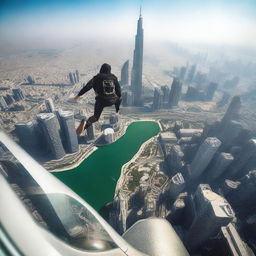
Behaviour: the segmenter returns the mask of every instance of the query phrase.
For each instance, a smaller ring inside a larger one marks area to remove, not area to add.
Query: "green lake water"
[[[116,182],[120,176],[121,169],[124,164],[131,160],[133,156],[137,153],[141,145],[146,141],[157,134],[159,131],[159,126],[156,122],[150,121],[144,121],[140,122],[134,122],[128,126],[125,135],[112,144],[100,147],[94,152],[77,167],[71,170],[67,171],[52,173],[58,178],[89,203],[93,207],[98,211],[109,202],[113,200],[116,184]]]

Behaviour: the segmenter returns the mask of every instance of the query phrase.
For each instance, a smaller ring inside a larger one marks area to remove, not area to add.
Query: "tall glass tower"
[[[131,78],[131,86],[133,97],[133,102],[135,106],[139,106],[143,104],[142,91],[142,79],[143,59],[143,34],[142,21],[141,8],[140,11],[140,15],[137,24],[137,33],[135,39],[135,46],[133,58],[133,64]]]
[[[65,153],[62,143],[58,128],[58,121],[56,116],[52,113],[41,113],[37,115],[37,119],[40,126],[43,131],[44,137],[51,152],[51,157],[55,159],[59,159],[63,157],[64,157]]]

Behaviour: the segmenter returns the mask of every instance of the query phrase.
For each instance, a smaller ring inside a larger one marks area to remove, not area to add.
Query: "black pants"
[[[85,129],[86,129],[93,124],[91,123],[97,122],[99,119],[103,110],[105,107],[115,105],[116,113],[120,110],[119,109],[121,102],[120,98],[110,99],[105,99],[96,97],[96,100],[94,108],[94,115],[88,118],[87,123],[86,121]]]

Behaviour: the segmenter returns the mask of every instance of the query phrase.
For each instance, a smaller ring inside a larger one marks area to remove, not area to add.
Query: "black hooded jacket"
[[[97,97],[105,99],[111,99],[119,97],[120,99],[121,95],[121,91],[119,83],[117,77],[113,74],[111,72],[111,66],[108,64],[104,63],[101,67],[100,72],[89,81],[81,90],[78,94],[80,96],[87,92],[88,91],[93,88]]]

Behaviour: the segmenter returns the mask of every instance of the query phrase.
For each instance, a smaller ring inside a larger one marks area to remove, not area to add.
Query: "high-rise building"
[[[6,94],[8,95],[3,96],[5,100],[5,102],[8,104],[6,105],[10,105],[14,103],[14,97],[13,99],[12,95]]]
[[[142,89],[142,80],[143,60],[143,36],[142,19],[141,10],[140,13],[139,19],[137,23],[137,33],[135,39],[135,48],[133,56],[133,63],[131,81],[131,87],[133,94],[133,102],[135,106],[140,106],[143,104]]]
[[[132,92],[129,92],[128,90],[127,95],[127,105],[130,106],[133,104],[133,96]]]
[[[118,114],[114,113],[112,115],[111,113],[109,120],[110,124],[114,124],[118,122],[119,121],[119,117]]]
[[[248,163],[250,159],[254,158],[256,153],[256,139],[250,139],[242,148],[240,152],[236,155],[234,160],[229,167],[227,171],[227,177],[238,178],[240,178],[243,174],[242,170],[244,166]]]
[[[4,145],[0,144],[0,157],[5,154],[6,150],[3,146]],[[1,166],[0,169],[1,170],[2,170]]]
[[[224,173],[227,168],[232,162],[234,159],[233,155],[229,153],[221,152],[213,159],[207,171],[206,176],[207,181],[210,183],[218,178]]]
[[[163,99],[164,97],[162,91],[160,91],[160,90],[156,88],[154,92],[153,104],[152,108],[154,112],[155,111],[161,109],[163,105]]]
[[[195,74],[195,76],[193,80],[195,85],[198,89],[203,89],[203,88],[205,84],[207,79],[207,74],[205,73],[203,73],[199,71]]]
[[[247,174],[240,179],[240,183],[237,187],[236,189],[230,190],[227,196],[228,199],[235,208],[244,208],[243,211],[244,213],[249,212],[249,208],[250,209],[254,212],[256,201],[256,170],[252,170]]]
[[[128,106],[127,102],[128,96],[128,92],[126,91],[124,92],[122,92],[122,106]]]
[[[126,107],[129,106],[131,106],[133,102],[132,97],[132,93],[129,91],[124,91],[126,92],[122,92],[122,105]]]
[[[184,81],[187,70],[187,67],[186,66],[182,66],[180,69],[179,75],[179,79],[182,81]]]
[[[167,102],[168,100],[169,95],[169,91],[170,91],[168,86],[166,85],[162,86],[161,85],[161,89],[163,93],[163,102]]]
[[[32,154],[39,150],[39,137],[37,132],[38,128],[38,125],[36,121],[28,121],[30,122],[21,123],[17,123],[15,126],[15,132],[19,140],[20,145],[28,152]]]
[[[214,255],[236,255],[251,256],[253,255],[249,249],[248,250],[248,245],[242,240],[237,230],[237,229],[233,223],[230,223],[226,226],[221,227],[221,230],[220,234],[221,238],[223,237],[222,241],[224,242],[222,246],[218,246],[217,249],[221,248],[222,250],[219,254],[218,250]],[[228,248],[228,253],[227,251]]]
[[[121,71],[121,79],[120,84],[123,85],[128,85],[129,81],[129,60],[127,60],[123,65]]]
[[[186,100],[189,101],[205,101],[206,97],[205,91],[204,90],[200,90],[199,87],[189,86],[188,85],[187,91],[185,97]]]
[[[40,127],[43,131],[43,135],[51,152],[51,156],[55,159],[59,159],[63,157],[65,153],[62,143],[59,131],[59,127],[57,117],[52,113],[41,113],[37,115],[37,116]]]
[[[178,103],[181,95],[182,89],[182,83],[176,78],[174,78],[173,81],[169,96],[168,103],[168,104],[170,108],[176,106],[178,106]]]
[[[114,141],[114,130],[111,128],[106,128],[103,132],[105,141],[108,143],[113,143]]]
[[[209,137],[205,139],[205,140],[200,146],[198,149],[194,158],[190,165],[191,177],[193,179],[198,178],[204,171],[213,158],[216,152],[220,146],[222,142],[215,137]]]
[[[192,65],[192,66],[189,71],[187,78],[187,82],[190,83],[193,81],[196,71],[196,65]]]
[[[236,77],[232,77],[234,78],[230,80],[226,80],[223,85],[224,88],[229,88],[230,90],[230,88],[234,89],[239,84],[240,78],[238,76],[234,76]]]
[[[200,184],[195,194],[193,199],[194,211],[194,218],[192,224],[189,228],[185,240],[187,247],[190,251],[193,251],[200,247],[201,245],[211,237],[215,236],[219,233],[222,226],[225,226],[232,222],[235,216],[234,212],[232,208],[228,202],[223,197],[212,191],[210,187],[206,184]],[[199,230],[203,230],[203,232],[198,232]]]
[[[231,101],[223,118],[222,119],[222,126],[224,127],[228,121],[233,120],[237,120],[239,118],[239,114],[241,107],[241,101],[240,96],[234,96]]]
[[[207,86],[206,93],[206,100],[212,100],[215,92],[218,87],[218,84],[214,82],[212,82]]]
[[[80,75],[78,70],[75,71],[76,76],[76,80],[78,83],[80,79]]]
[[[66,151],[66,152],[71,153],[77,152],[79,149],[78,141],[76,133],[75,126],[74,113],[71,111],[61,111],[60,109],[59,114],[59,116],[61,124],[61,127],[63,131],[64,143]]]
[[[69,74],[70,84],[74,85],[75,83],[74,78],[72,73],[70,72]]]
[[[2,95],[0,98],[0,106],[2,110],[4,110],[8,108],[8,106],[4,97]]]
[[[170,152],[168,156],[168,161],[170,166],[172,170],[180,170],[184,165],[184,160],[183,162],[184,156],[184,154],[180,145],[173,145],[170,150]]]
[[[93,140],[95,138],[94,131],[94,125],[93,124],[86,129],[87,131],[87,136],[88,140]]]
[[[74,82],[75,83],[79,82],[77,80],[77,78],[76,73],[72,73]]]
[[[174,202],[177,197],[184,189],[186,184],[184,178],[182,174],[178,172],[170,179],[170,182],[168,190],[170,198],[168,199],[172,202]]]
[[[49,98],[45,100],[46,111],[49,113],[54,113],[55,109],[53,101],[51,98]]]
[[[111,128],[113,128],[115,132],[119,130],[120,128],[119,115],[115,113],[113,113],[112,115],[111,113],[109,120]]]
[[[25,98],[21,89],[12,89],[14,99],[17,101],[23,100]]]
[[[34,78],[31,78],[33,77],[29,75],[27,78],[28,83],[31,84],[35,84],[35,82]]]

